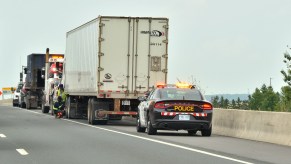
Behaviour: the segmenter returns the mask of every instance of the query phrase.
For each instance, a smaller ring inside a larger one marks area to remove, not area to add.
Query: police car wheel
[[[139,117],[137,117],[136,122],[136,126],[137,132],[145,132],[146,128],[142,127],[141,128],[140,121]]]
[[[207,136],[207,137],[211,136],[212,131],[212,127],[208,128],[210,129],[205,129],[201,130],[202,137],[203,136]]]
[[[152,125],[151,121],[149,120],[148,119],[147,127],[147,131],[148,135],[155,135],[157,133],[157,129],[155,129]]]

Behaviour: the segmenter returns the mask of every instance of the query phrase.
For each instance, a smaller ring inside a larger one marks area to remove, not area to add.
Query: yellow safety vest
[[[59,90],[57,90],[57,96],[61,96],[62,97],[62,101],[65,102],[66,100],[66,94],[63,90],[62,92],[59,88]]]

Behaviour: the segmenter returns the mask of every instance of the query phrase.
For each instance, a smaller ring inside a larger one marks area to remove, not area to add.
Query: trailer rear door
[[[119,17],[100,17],[99,24],[99,32],[98,73],[99,91],[107,91],[131,94],[143,93],[148,90],[158,82],[166,83],[167,71],[167,46],[168,42],[167,38],[168,34],[168,20],[166,19],[137,18]]]

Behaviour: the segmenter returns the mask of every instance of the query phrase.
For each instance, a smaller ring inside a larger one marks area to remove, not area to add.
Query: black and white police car
[[[194,135],[197,131],[201,131],[202,136],[211,136],[212,130],[212,121],[213,107],[211,103],[205,100],[205,99],[201,92],[192,85],[189,85],[185,83],[178,83],[174,85],[158,85],[155,89],[150,92],[148,96],[139,97],[140,103],[138,107],[138,113],[136,123],[137,132],[144,132],[147,130],[148,135],[155,135],[157,132],[157,130],[187,130],[189,135]]]

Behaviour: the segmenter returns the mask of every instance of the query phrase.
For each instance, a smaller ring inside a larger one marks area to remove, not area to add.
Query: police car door
[[[139,110],[139,114],[141,126],[146,127],[147,125],[147,118],[146,114],[147,116],[147,111],[149,107],[150,99],[150,98],[152,95],[153,91],[151,91],[151,92],[145,101],[141,102]]]

